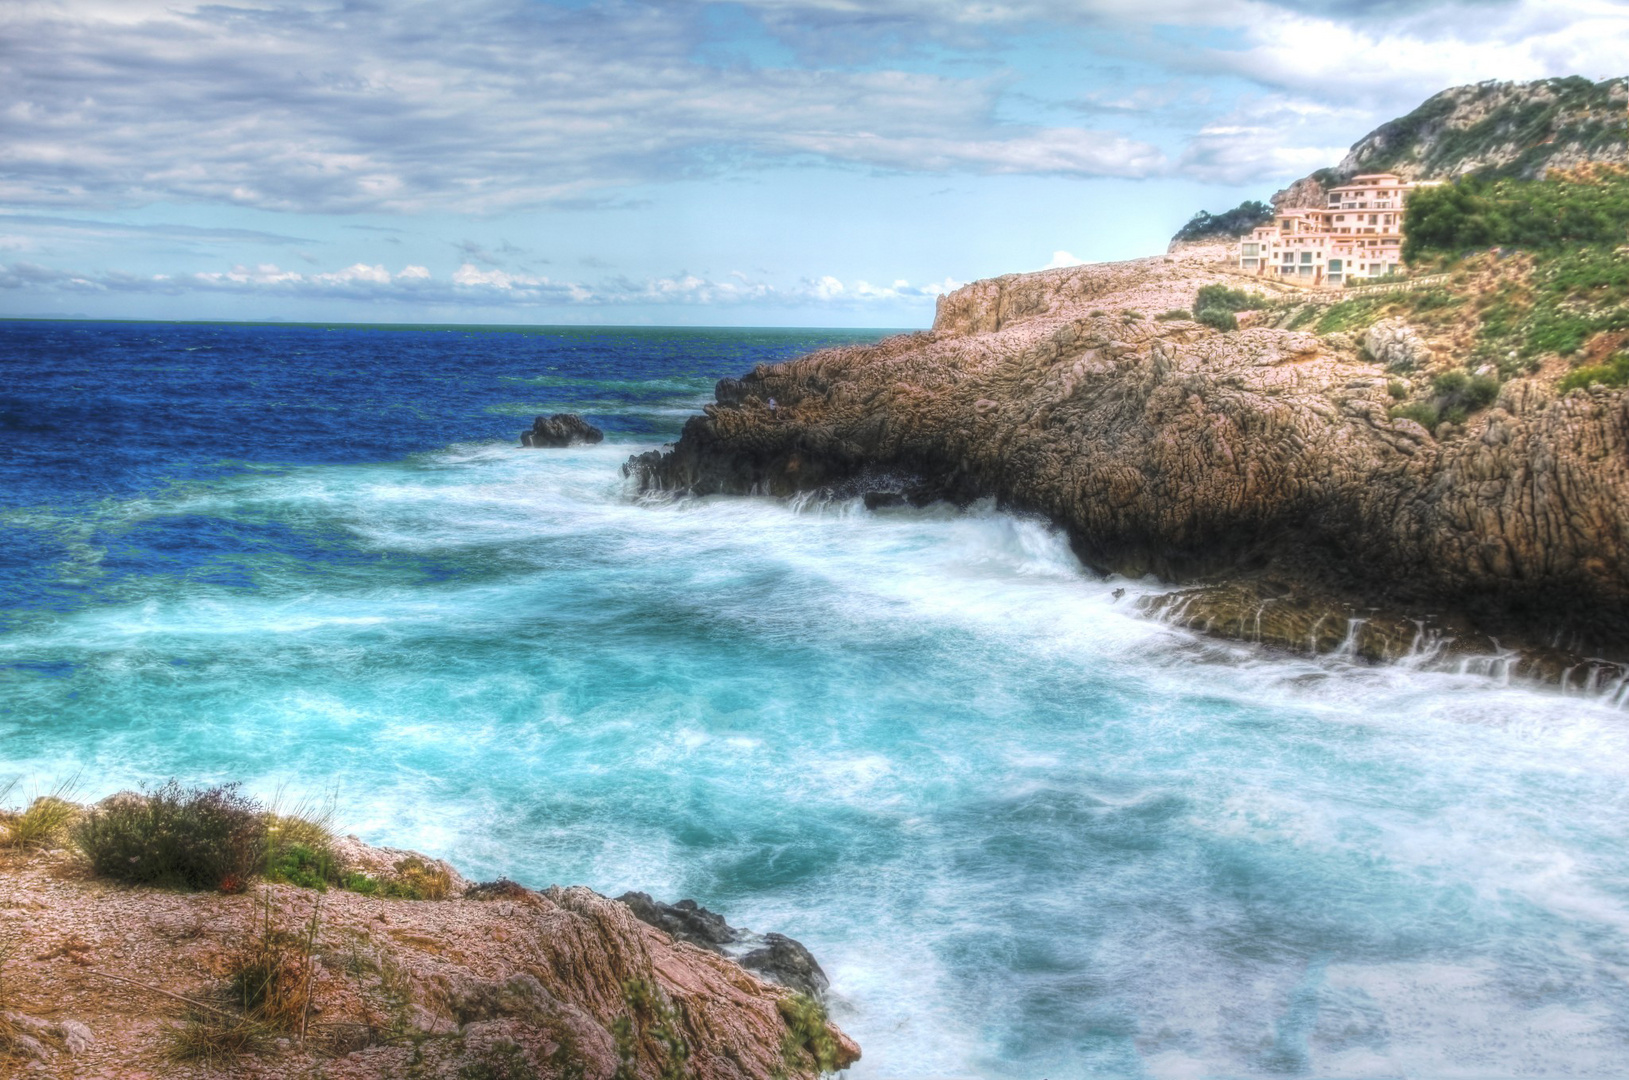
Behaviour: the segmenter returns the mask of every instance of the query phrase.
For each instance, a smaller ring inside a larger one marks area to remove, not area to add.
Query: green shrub
[[[788,1033],[783,1042],[782,1054],[789,1068],[795,1068],[801,1064],[800,1058],[806,1053],[812,1059],[817,1071],[822,1074],[837,1072],[840,1067],[838,1045],[830,1029],[825,1008],[818,1002],[802,993],[777,1001],[777,1008],[788,1028]]]
[[[1225,332],[1239,329],[1237,320],[1233,312],[1216,308],[1208,308],[1199,311],[1195,318],[1199,323]]]
[[[265,814],[266,848],[265,876],[268,881],[286,883],[322,891],[330,884],[338,884],[342,875],[341,861],[334,847],[331,807],[298,804],[281,813],[275,808]]]
[[[446,871],[416,858],[410,857],[395,863],[397,877],[380,879],[361,872],[351,872],[343,875],[338,882],[344,889],[364,895],[393,899],[431,901],[447,899],[451,889],[451,877]]]
[[[1619,387],[1629,385],[1629,354],[1620,354],[1605,364],[1580,367],[1567,374],[1559,385],[1560,391],[1564,393],[1573,389],[1586,388],[1596,384],[1612,387]]]
[[[1539,180],[1504,179],[1492,181],[1472,178],[1412,192],[1405,211],[1403,257],[1410,262],[1429,251],[1453,253],[1499,245],[1535,249],[1555,249],[1579,245],[1618,245],[1629,235],[1629,174],[1609,171],[1585,180],[1569,177]]]
[[[185,789],[173,781],[148,794],[115,797],[87,811],[72,829],[72,841],[98,875],[125,882],[200,890],[242,891],[251,875],[263,868],[266,848],[265,817],[260,804],[241,794],[236,784],[200,789]]]
[[[1158,321],[1192,320],[1192,313],[1186,309],[1172,309],[1155,316]]]
[[[1266,297],[1260,294],[1232,288],[1219,284],[1213,284],[1202,287],[1198,290],[1193,308],[1197,313],[1209,309],[1217,309],[1232,313],[1244,310],[1266,309],[1270,304]]]
[[[1389,395],[1396,400],[1401,400],[1406,399],[1409,393],[1408,385],[1399,380],[1390,380],[1387,387]]]
[[[338,865],[331,853],[313,849],[303,844],[294,843],[281,848],[269,855],[266,870],[266,880],[276,883],[285,883],[325,892],[328,885],[338,880]]]
[[[1434,430],[1440,418],[1440,410],[1429,401],[1418,401],[1392,407],[1389,411],[1389,416],[1395,419],[1408,419],[1418,423],[1429,431]]]

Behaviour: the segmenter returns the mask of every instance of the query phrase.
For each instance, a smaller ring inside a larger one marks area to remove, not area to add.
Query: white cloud
[[[141,275],[118,271],[96,272],[66,270],[19,262],[0,266],[0,289],[77,293],[140,294],[232,293],[262,296],[483,307],[687,305],[817,304],[856,307],[887,301],[925,302],[962,286],[952,279],[917,287],[900,278],[885,286],[874,286],[861,279],[850,286],[830,275],[784,288],[734,272],[722,281],[687,273],[639,280],[615,279],[598,284],[566,282],[463,265],[446,279],[439,279],[423,266],[409,265],[394,274],[384,267],[358,264],[332,272],[310,273],[284,269],[275,264],[237,265],[226,271]]]
[[[1041,269],[1047,270],[1085,265],[1085,261],[1064,250],[1053,251],[1052,259]]]
[[[0,143],[0,201],[37,205],[115,205],[206,200],[277,210],[324,211],[445,209],[466,212],[603,197],[618,186],[807,158],[894,170],[1142,176],[1163,165],[1154,147],[1118,134],[997,120],[1001,80],[906,71],[711,64],[696,58],[707,24],[696,6],[620,4],[556,7],[524,0],[454,0],[406,5],[338,4],[280,0],[249,7],[198,3],[109,5],[69,2],[0,4],[0,99],[6,100],[6,139]]]

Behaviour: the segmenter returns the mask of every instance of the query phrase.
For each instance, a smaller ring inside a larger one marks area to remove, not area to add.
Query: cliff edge
[[[810,999],[763,980],[731,960],[644,923],[626,904],[581,888],[527,889],[509,881],[470,886],[444,863],[343,839],[337,846],[353,878],[378,891],[258,883],[239,895],[120,885],[92,875],[83,858],[53,843],[23,847],[27,817],[69,805],[46,796],[25,815],[0,814],[0,1075],[54,1077],[322,1077],[339,1080],[417,1077],[451,1080],[626,1080],[681,1075],[707,1080],[811,1077],[859,1058],[859,1050]]]
[[[978,282],[942,298],[932,330],[861,347],[831,349],[719,383],[715,403],[689,422],[672,450],[635,459],[628,467],[646,490],[780,494],[819,489],[880,501],[993,498],[1015,510],[1043,515],[1065,529],[1082,562],[1103,574],[1152,575],[1181,588],[1151,606],[1190,626],[1305,649],[1347,648],[1375,659],[1431,647],[1507,654],[1512,639],[1527,645],[1528,670],[1553,678],[1570,678],[1579,654],[1621,658],[1629,638],[1629,396],[1600,386],[1559,393],[1554,374],[1536,363],[1505,380],[1485,408],[1428,426],[1398,413],[1398,398],[1432,393],[1431,371],[1459,367],[1453,335],[1477,280],[1462,281],[1436,328],[1398,330],[1416,356],[1390,370],[1370,352],[1391,347],[1342,332],[1313,333],[1290,326],[1328,327],[1336,298],[1308,296],[1256,281],[1257,304],[1230,333],[1194,321],[1185,310],[1203,285],[1244,285],[1214,252],[1191,248],[1181,256],[1046,271]],[[1385,299],[1345,302],[1377,315]],[[1498,279],[1510,266],[1489,264],[1484,273]]]

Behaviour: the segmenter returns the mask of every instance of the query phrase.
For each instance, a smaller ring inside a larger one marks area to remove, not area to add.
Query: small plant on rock
[[[33,799],[22,812],[6,816],[4,821],[5,831],[0,837],[0,845],[25,850],[40,850],[54,847],[66,837],[68,828],[80,812],[80,808],[68,798],[74,785],[72,781],[62,783],[49,794],[41,795]]]
[[[1238,329],[1237,319],[1233,312],[1215,308],[1207,308],[1199,311],[1195,318],[1202,324],[1224,332],[1234,331]]]
[[[678,1011],[659,988],[647,980],[634,979],[624,983],[624,999],[629,1012],[614,1022],[612,1029],[620,1062],[610,1080],[638,1080],[638,1050],[642,1044],[654,1042],[658,1080],[690,1080],[694,1074],[688,1063],[692,1051],[682,1032],[682,1019]]]
[[[817,1071],[823,1074],[835,1072],[840,1068],[838,1045],[830,1030],[826,1009],[818,1002],[802,993],[777,1001],[777,1008],[789,1029],[782,1046],[783,1055],[789,1067],[796,1067],[805,1054],[812,1059]]]
[[[312,1001],[313,954],[319,923],[318,911],[314,908],[311,919],[305,926],[293,931],[279,924],[269,892],[258,912],[252,918],[249,933],[230,961],[229,985],[234,1002],[251,1018],[269,1027],[291,1032],[299,1032],[306,1021]]]
[[[172,781],[147,795],[119,795],[86,812],[72,829],[72,841],[98,875],[133,884],[159,885],[194,890],[217,889],[227,892],[243,891],[252,875],[264,867],[265,827],[263,809],[234,785],[189,790]]]

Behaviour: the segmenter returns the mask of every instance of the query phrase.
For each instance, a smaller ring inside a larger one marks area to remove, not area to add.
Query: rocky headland
[[[112,882],[75,845],[94,851],[95,841],[67,839],[86,812],[46,796],[23,814],[0,814],[0,1075],[133,1080],[158,1077],[316,1077],[345,1080],[421,1077],[466,1080],[629,1080],[681,1075],[710,1080],[811,1077],[859,1058],[859,1047],[827,1021],[817,1002],[782,985],[808,974],[795,954],[757,968],[640,920],[640,909],[580,887],[533,890],[508,881],[472,884],[443,862],[346,838],[330,845],[347,884],[317,889],[314,881],[253,880],[221,889],[152,888]],[[732,941],[748,936],[707,912],[719,937]],[[36,819],[50,822],[54,835],[37,837]]]
[[[1102,573],[1155,578],[1172,588],[1144,601],[1150,612],[1200,630],[1302,650],[1347,652],[1374,660],[1424,654],[1450,664],[1474,656],[1524,674],[1576,684],[1616,677],[1629,649],[1629,393],[1604,386],[1559,391],[1566,363],[1555,359],[1484,379],[1497,395],[1429,426],[1400,413],[1398,404],[1464,381],[1462,341],[1479,296],[1495,296],[1516,265],[1493,258],[1460,270],[1436,320],[1377,317],[1409,309],[1409,293],[1363,302],[1370,326],[1316,334],[1340,298],[1303,293],[1232,272],[1227,246],[1190,246],[1163,257],[1013,275],[975,283],[941,299],[932,329],[867,346],[832,349],[719,382],[715,402],[687,423],[676,446],[628,462],[642,489],[700,494],[825,492],[878,504],[988,498],[1057,523],[1085,565]],[[1212,284],[1250,289],[1261,302],[1221,330],[1190,317],[1197,289]]]

